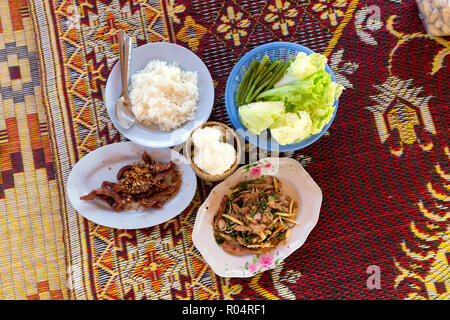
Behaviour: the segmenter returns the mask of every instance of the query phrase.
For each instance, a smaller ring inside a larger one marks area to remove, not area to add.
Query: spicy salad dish
[[[287,157],[278,158],[270,157],[242,166],[222,182],[215,186],[198,210],[192,234],[192,241],[197,249],[216,274],[225,277],[250,277],[259,272],[274,268],[296,250],[301,247],[318,221],[322,199],[322,193],[319,187],[298,161]],[[262,257],[267,263],[257,269],[254,261]]]
[[[281,183],[276,177],[270,176],[266,177],[242,181],[231,189],[229,194],[224,196],[221,202],[219,209],[214,218],[214,230],[216,242],[228,252],[234,254],[250,254],[266,252],[274,248],[281,242],[287,240],[290,233],[290,229],[298,223],[295,221],[297,206],[296,202],[287,195],[281,192]]]

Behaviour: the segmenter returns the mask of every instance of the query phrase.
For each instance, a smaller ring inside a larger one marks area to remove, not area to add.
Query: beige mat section
[[[52,154],[49,142],[45,111],[43,107],[35,38],[26,0],[0,0],[0,226],[0,299],[66,299],[64,250],[59,198]]]

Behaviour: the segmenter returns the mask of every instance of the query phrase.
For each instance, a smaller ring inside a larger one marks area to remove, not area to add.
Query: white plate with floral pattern
[[[290,158],[265,158],[251,164],[240,167],[237,171],[215,187],[198,211],[192,235],[192,239],[195,246],[216,274],[223,277],[251,277],[258,273],[274,268],[297,249],[301,247],[318,221],[322,199],[322,193],[319,187],[298,161]],[[298,210],[296,220],[298,224],[292,228],[290,236],[286,243],[280,245],[270,252],[262,254],[252,254],[244,256],[236,256],[228,253],[215,242],[213,227],[213,219],[219,207],[224,195],[228,194],[230,189],[241,181],[259,177],[264,175],[276,176],[282,184],[282,192],[294,198],[298,204]]]

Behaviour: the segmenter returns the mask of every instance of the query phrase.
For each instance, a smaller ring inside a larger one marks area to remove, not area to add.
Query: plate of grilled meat
[[[75,210],[83,216],[95,223],[109,227],[121,229],[135,229],[149,227],[168,221],[182,212],[187,207],[194,197],[197,182],[195,174],[186,158],[171,148],[157,149],[142,147],[129,141],[111,144],[99,148],[83,157],[72,169],[67,182],[68,197]]]

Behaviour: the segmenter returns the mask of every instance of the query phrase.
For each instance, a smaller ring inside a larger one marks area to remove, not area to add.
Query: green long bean
[[[258,67],[254,76],[253,75],[253,80],[250,86],[250,89],[248,90],[243,98],[243,103],[249,103],[246,101],[248,101],[254,90],[257,84],[261,77],[265,67],[270,60],[269,59],[267,55],[265,55],[261,61]]]
[[[269,84],[273,77],[273,73],[271,72],[269,72],[264,79],[261,80],[261,85],[259,85],[253,93],[250,99],[250,102],[254,101],[258,94]]]
[[[241,97],[247,86],[250,80],[255,69],[259,65],[259,61],[257,60],[253,60],[250,66],[244,76],[238,88],[237,95],[236,93],[235,101],[238,105],[241,100]]]
[[[274,84],[281,78],[289,67],[292,61],[292,59],[289,59],[284,65],[278,72],[278,73],[274,75],[271,82],[267,85],[267,89],[271,89]]]

